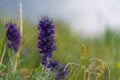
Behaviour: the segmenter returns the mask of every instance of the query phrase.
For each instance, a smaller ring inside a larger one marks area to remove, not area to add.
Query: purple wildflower
[[[65,69],[66,65],[63,64],[61,64],[57,66],[56,71],[57,71],[57,74],[55,78],[55,80],[66,80],[66,75],[69,73],[69,68],[67,68]],[[64,69],[65,69],[65,70]]]
[[[11,23],[13,22],[8,22],[8,24],[7,22],[5,26],[7,29],[6,36],[9,41],[7,44],[8,47],[13,47],[14,50],[17,51],[19,47],[20,41],[20,33],[16,25],[17,24]]]
[[[55,80],[65,80],[65,78],[68,73],[68,67],[64,72],[64,69],[66,65],[60,64],[62,65],[58,65],[58,64],[59,63],[54,60],[48,59],[51,58],[52,58],[52,53],[56,48],[54,44],[55,40],[54,39],[54,33],[55,33],[54,29],[55,27],[51,19],[50,21],[48,17],[45,17],[43,18],[39,21],[38,30],[39,31],[38,38],[38,43],[37,47],[39,48],[39,53],[43,54],[42,55],[42,59],[41,57],[42,63],[42,65],[46,66],[47,68],[51,68],[51,71],[55,70],[55,71],[57,74]]]
[[[47,68],[51,68],[51,70],[55,69],[57,66],[58,64],[59,63],[54,60],[51,60],[48,65]]]
[[[38,29],[39,31],[38,39],[38,43],[39,53],[43,54],[42,59],[42,64],[45,65],[48,63],[47,60],[47,59],[52,57],[52,53],[55,49],[54,41],[55,43],[54,37],[54,33],[55,33],[54,29],[55,27],[51,19],[50,21],[48,17],[45,17],[43,18],[39,21]]]
[[[55,80],[66,80],[66,77],[69,72],[69,68],[67,67],[65,70],[66,65],[62,64],[57,64],[59,63],[54,60],[51,60],[47,67],[47,68],[51,68],[51,71],[55,71],[56,73]]]

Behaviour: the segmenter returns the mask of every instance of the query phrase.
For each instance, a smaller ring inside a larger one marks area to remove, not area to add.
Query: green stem
[[[1,59],[0,64],[2,64],[3,60],[5,55],[6,45],[4,45],[4,48]]]

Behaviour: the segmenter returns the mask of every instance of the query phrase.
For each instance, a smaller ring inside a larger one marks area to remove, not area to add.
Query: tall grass
[[[95,57],[102,59],[105,64],[107,64],[104,70],[104,72],[101,78],[97,80],[109,80],[109,71],[108,66],[109,64],[110,72],[110,80],[119,80],[120,76],[120,44],[120,33],[118,32],[113,31],[110,29],[106,29],[105,33],[101,36],[99,37],[89,38],[81,37],[83,36],[76,37],[72,35],[71,36],[71,32],[68,27],[69,27],[67,24],[58,20],[58,21],[55,22],[57,27],[56,28],[56,32],[55,36],[57,49],[53,54],[54,55],[53,58],[61,62],[62,63],[70,64],[71,72],[68,77],[69,80],[85,80],[83,76],[88,76],[88,73],[84,74],[85,73],[84,68],[82,68],[81,69],[80,64],[85,66],[84,67],[88,68],[91,62],[90,63],[90,58],[97,58]],[[24,26],[23,31],[24,29],[23,43],[25,43],[26,44],[22,47],[21,58],[20,56],[21,61],[20,66],[19,64],[18,69],[22,69],[27,70],[26,72],[22,72],[21,75],[22,76],[26,76],[31,75],[28,73],[31,73],[33,69],[38,67],[40,62],[40,55],[38,54],[37,45],[36,47],[37,41],[37,35],[36,33],[37,29],[37,25],[33,23],[29,22],[28,23],[25,19],[24,21]],[[4,46],[5,42],[5,31],[6,33],[4,26],[5,20],[0,20],[0,58],[1,58],[5,48]],[[86,46],[87,50],[87,55],[86,55],[84,60],[81,61],[80,56],[80,48],[83,43]],[[4,62],[6,63],[7,58],[3,58],[3,64]],[[5,54],[9,53],[9,51],[10,50],[6,49]]]

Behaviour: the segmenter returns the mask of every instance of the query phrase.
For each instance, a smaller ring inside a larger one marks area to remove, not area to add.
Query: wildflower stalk
[[[109,79],[107,80],[111,80],[110,77],[110,73],[111,73],[109,65],[104,62],[103,61],[104,66],[105,64],[108,70],[108,74],[109,78],[108,76]],[[98,60],[99,60],[99,58],[95,58]]]
[[[82,61],[83,61],[87,53],[86,46],[84,45],[82,45],[80,49],[81,49],[80,59],[80,63],[82,66]],[[87,71],[84,67],[83,70],[84,68],[83,80],[86,80],[86,73]]]
[[[19,3],[20,9],[20,43],[18,51],[16,54],[16,58],[14,67],[14,71],[16,71],[18,65],[18,61],[20,56],[20,54],[22,47],[22,37],[23,27],[22,14],[22,5],[23,4]]]
[[[4,45],[4,49],[2,55],[0,62],[1,65],[3,61],[5,55],[6,45]]]

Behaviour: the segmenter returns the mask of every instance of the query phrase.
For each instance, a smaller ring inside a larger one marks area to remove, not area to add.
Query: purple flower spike
[[[8,22],[8,24],[7,22],[5,26],[7,29],[6,36],[9,41],[7,44],[7,45],[9,48],[13,47],[14,51],[17,51],[19,47],[20,41],[20,33],[16,25],[17,24],[11,23],[13,22]]]
[[[38,38],[38,43],[37,47],[39,48],[39,53],[43,54],[42,59],[42,64],[45,65],[48,63],[47,60],[47,58],[52,58],[52,53],[56,48],[54,44],[55,40],[54,39],[54,33],[55,33],[54,29],[55,27],[51,19],[50,21],[48,17],[45,17],[43,18],[39,21],[38,30],[39,31]],[[44,58],[43,60],[44,56],[48,57],[45,59]]]

